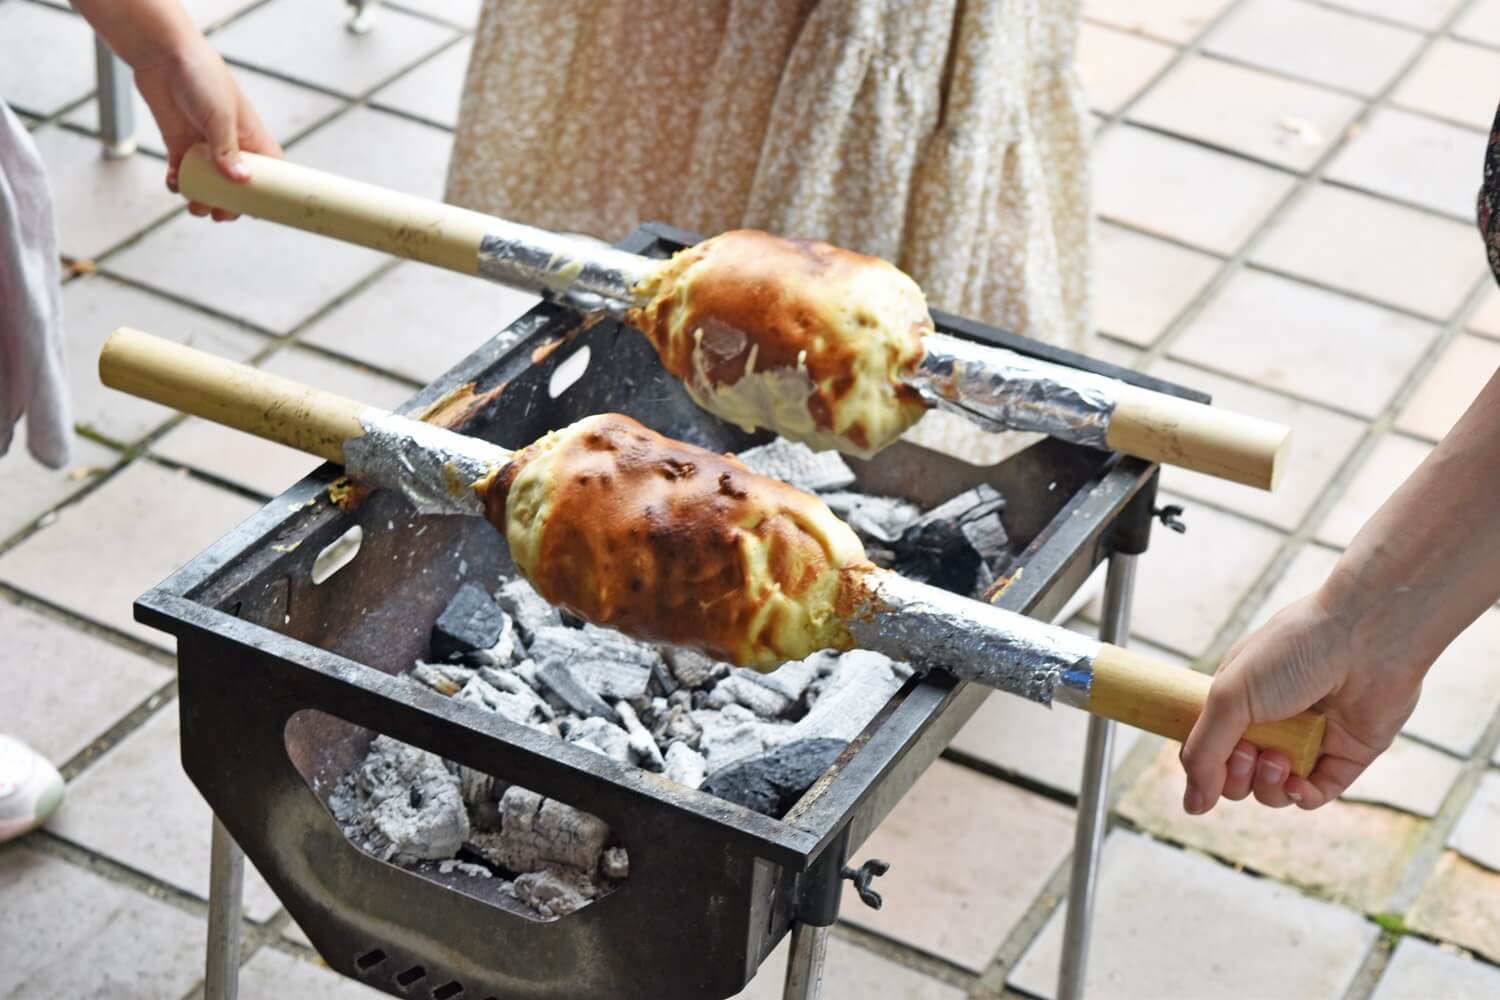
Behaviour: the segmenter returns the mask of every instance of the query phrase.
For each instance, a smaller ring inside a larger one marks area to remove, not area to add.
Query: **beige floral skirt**
[[[707,235],[741,226],[816,238],[893,260],[922,284],[932,305],[1074,349],[1084,348],[1091,321],[1088,290],[1090,204],[1085,104],[1074,64],[1078,0],[485,0],[468,74],[448,183],[449,201],[530,224],[616,239],[644,221],[663,221]],[[911,432],[917,439],[980,464],[995,461],[1018,444],[932,415]]]

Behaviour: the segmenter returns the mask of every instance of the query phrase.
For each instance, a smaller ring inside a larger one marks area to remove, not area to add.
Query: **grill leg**
[[[240,958],[240,924],[242,905],[244,855],[220,820],[215,816],[212,833],[205,990],[205,1000],[237,1000]]]
[[[817,1000],[821,995],[829,927],[812,925],[800,922],[793,925],[783,1000]]]
[[[1100,851],[1108,819],[1108,784],[1114,723],[1098,716],[1089,719],[1079,799],[1057,995],[1058,1000],[1078,1000],[1083,996],[1096,880]],[[1136,555],[1117,551],[1110,556],[1104,595],[1104,611],[1098,637],[1103,641],[1124,645],[1128,634]]]
[[[106,158],[117,159],[131,156],[136,150],[133,114],[134,87],[128,67],[118,58],[101,38],[95,36],[96,75],[98,92],[97,98],[100,134]]]

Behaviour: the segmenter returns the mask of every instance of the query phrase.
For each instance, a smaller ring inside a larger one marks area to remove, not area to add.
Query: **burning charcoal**
[[[669,746],[665,755],[665,776],[676,783],[695,789],[702,785],[706,774],[706,761],[704,756],[683,742],[674,742]]]
[[[652,735],[641,722],[632,706],[628,702],[620,701],[615,704],[615,709],[621,720],[628,737],[630,756],[637,765],[647,770],[659,773],[666,767],[661,752]]]
[[[631,742],[629,734],[622,728],[602,718],[591,717],[577,721],[566,721],[563,726],[564,735],[568,742],[587,747],[603,755],[624,763],[631,762]]]
[[[752,678],[755,672],[736,668],[730,676],[719,682],[710,693],[708,704],[714,708],[722,708],[732,704],[742,705],[760,717],[766,719],[778,718],[791,707],[792,701],[772,688],[758,683]]]
[[[831,765],[847,744],[843,739],[809,739],[785,744],[757,755],[741,759],[719,770],[705,780],[703,790],[757,812],[774,817],[781,817]]]
[[[496,595],[497,604],[514,619],[519,636],[523,643],[529,644],[537,630],[550,626],[560,626],[562,622],[558,610],[538,594],[526,580],[519,577],[505,581]]]
[[[854,483],[855,475],[836,451],[815,452],[806,445],[781,438],[777,438],[767,444],[746,450],[737,456],[752,471],[787,483],[801,489],[816,492],[841,490]]]
[[[537,681],[567,707],[580,715],[610,719],[616,718],[613,709],[593,691],[589,689],[574,675],[571,665],[565,662],[554,661],[536,670]]]
[[[679,683],[662,657],[658,655],[651,665],[651,686],[653,693],[665,696],[673,693],[679,688]]]
[[[746,669],[733,672],[747,681],[775,692],[792,704],[800,701],[808,687],[816,677],[820,665],[814,657],[805,660],[787,662],[771,672],[760,672]]]
[[[804,740],[830,738],[846,741],[853,739],[887,702],[903,683],[903,677],[893,668],[892,661],[881,654],[864,650],[853,650],[840,655],[838,669],[805,717],[791,726],[787,735],[788,740]]]
[[[474,582],[467,582],[459,588],[433,626],[432,637],[432,656],[438,660],[455,659],[463,655],[490,649],[496,645],[509,624],[507,616],[484,589]]]
[[[908,527],[894,547],[896,569],[906,575],[958,593],[973,594],[978,583],[982,565],[987,563],[992,571],[1009,560],[1008,538],[1000,518],[1006,504],[1002,495],[986,484],[981,484],[954,497],[928,512]]]
[[[354,832],[357,840],[383,859],[403,863],[418,860],[439,860],[453,857],[470,833],[459,781],[440,757],[380,734],[372,742],[368,754],[329,799],[338,822]]]
[[[592,627],[576,629],[558,626],[542,628],[534,634],[529,653],[544,671],[554,663],[567,664],[575,679],[600,698],[634,700],[644,695],[650,680],[652,664],[660,659],[654,649],[611,630]]]
[[[408,675],[441,694],[452,696],[457,694],[476,673],[473,669],[452,664],[437,664],[420,661],[415,662]]]
[[[919,507],[902,499],[867,495],[850,492],[826,493],[822,497],[832,511],[844,520],[864,539],[889,545],[898,541],[907,527],[920,518],[922,513]]]
[[[502,611],[504,616],[501,634],[493,646],[466,654],[463,658],[464,662],[480,667],[491,668],[505,666],[512,662],[517,652],[516,631],[511,618]]]
[[[547,919],[559,918],[580,910],[600,894],[600,889],[589,875],[572,869],[548,866],[543,869],[522,874],[513,883],[514,892],[518,899]]]
[[[514,785],[507,788],[500,801],[501,827],[500,832],[479,834],[472,838],[471,845],[487,861],[513,872],[531,872],[551,863],[589,872],[595,871],[609,836],[609,829],[602,820],[565,804]]]
[[[782,734],[777,731],[788,728],[761,721],[749,709],[734,703],[721,710],[695,710],[691,717],[703,728],[698,750],[705,756],[709,774],[737,759],[764,751],[770,742],[782,742]]]
[[[621,880],[627,878],[629,873],[629,861],[628,854],[625,848],[618,846],[606,849],[602,855],[600,869],[601,874],[608,878],[615,880]]]
[[[729,666],[714,660],[699,651],[682,647],[663,647],[662,652],[674,677],[684,687],[691,689],[701,688],[710,685],[718,678],[727,675]]]
[[[439,873],[444,875],[458,873],[481,878],[490,878],[494,875],[489,869],[481,865],[470,862],[465,862],[454,859],[441,861],[438,866]]]
[[[669,704],[668,709],[657,719],[652,729],[653,735],[659,746],[680,742],[692,748],[697,749],[702,732],[701,726],[692,718],[691,704]]]

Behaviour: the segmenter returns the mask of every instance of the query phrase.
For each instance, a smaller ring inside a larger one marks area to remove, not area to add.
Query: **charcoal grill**
[[[910,679],[785,818],[773,820],[419,688],[396,676],[425,650],[431,623],[466,578],[492,582],[511,565],[496,532],[478,519],[412,516],[399,496],[377,492],[345,511],[328,499],[340,469],[326,465],[289,489],[135,603],[136,618],[177,636],[183,767],[215,812],[208,996],[234,996],[243,849],[333,970],[393,995],[437,998],[726,997],[741,989],[784,935],[794,930],[787,996],[817,995],[826,928],[834,922],[850,857],[989,694],[941,673]],[[615,829],[631,853],[631,876],[613,893],[560,920],[544,923],[519,915],[479,880],[426,878],[363,853],[347,841],[326,806],[326,797],[380,732],[595,814]],[[1004,521],[1019,557],[995,603],[1040,617],[1053,617],[1099,563],[1110,558],[1106,629],[1123,638],[1134,555],[1146,549],[1156,489],[1156,465],[1048,439],[991,468],[978,468],[904,442],[868,462],[853,461],[859,489],[931,505],[983,481],[1010,498]],[[699,410],[639,335],[561,302],[543,302],[410,400],[402,412],[422,411],[442,401],[453,427],[514,448],[593,412],[622,411],[668,435],[720,450],[738,450],[760,441]],[[1203,395],[940,312],[937,329],[1199,400]],[[1100,825],[1107,726],[1091,728],[1092,774],[1084,784],[1075,891],[1089,890]],[[357,524],[364,533],[358,557],[325,583],[311,582],[316,555]],[[688,233],[648,224],[619,246],[663,257],[696,239]],[[554,395],[554,374],[587,348],[593,358],[576,382]],[[1080,969],[1088,908],[1086,895],[1068,937]]]

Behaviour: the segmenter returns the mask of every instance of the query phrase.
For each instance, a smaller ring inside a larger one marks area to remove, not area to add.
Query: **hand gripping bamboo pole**
[[[1201,712],[1211,681],[1205,676],[1011,612],[922,584],[859,560],[843,568],[834,614],[847,628],[847,643],[879,651],[922,668],[941,668],[963,678],[1047,704],[1054,700],[1178,740],[1184,739]],[[513,457],[498,446],[416,421],[123,327],[107,340],[99,360],[101,382],[109,386],[341,463],[358,482],[401,491],[422,511],[483,514],[472,487]],[[1323,717],[1308,712],[1293,719],[1254,727],[1245,735],[1254,745],[1287,753],[1295,773],[1306,776],[1317,761],[1324,725]],[[694,552],[677,545],[654,558],[694,559]],[[746,472],[749,490],[758,482],[784,488]]]

